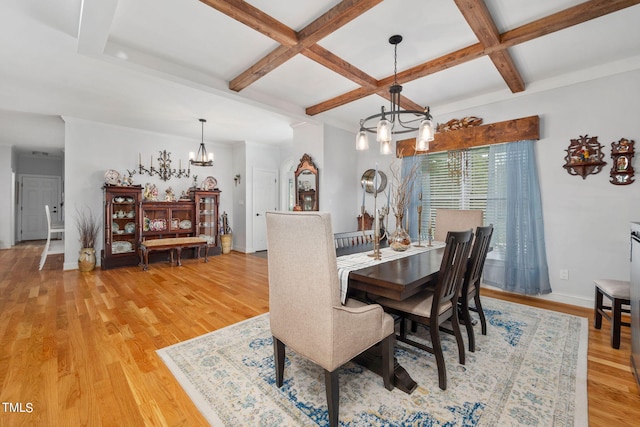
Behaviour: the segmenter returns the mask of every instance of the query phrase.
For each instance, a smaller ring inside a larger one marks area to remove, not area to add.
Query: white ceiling
[[[199,117],[206,118],[205,139],[218,142],[247,141],[278,144],[292,139],[291,125],[305,121],[324,121],[355,132],[361,118],[377,113],[387,102],[375,94],[312,117],[306,115],[304,109],[360,87],[354,82],[299,54],[238,93],[228,90],[229,82],[280,45],[274,40],[197,0],[36,0],[3,0],[0,10],[0,141],[31,150],[61,150],[65,139],[60,133],[61,117],[69,116],[169,134],[200,138]],[[435,116],[489,102],[640,68],[640,5],[635,6],[511,47],[508,51],[525,84],[525,92],[512,93],[490,59],[486,56],[404,84],[403,95],[421,105],[429,105]],[[393,49],[387,38],[400,33],[405,39],[398,47],[398,72],[479,42],[453,0],[385,0],[317,42],[321,46],[377,80],[393,75]],[[500,34],[584,2],[578,0],[484,0]],[[252,0],[247,2],[298,32],[340,2],[333,0]]]

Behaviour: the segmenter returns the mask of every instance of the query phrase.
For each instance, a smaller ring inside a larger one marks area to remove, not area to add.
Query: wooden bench
[[[147,240],[142,242],[140,246],[140,254],[141,260],[140,264],[143,268],[143,270],[148,270],[148,257],[150,252],[169,250],[170,254],[171,263],[173,263],[173,252],[176,251],[177,255],[177,265],[181,267],[181,252],[183,248],[198,248],[198,258],[200,255],[200,249],[204,247],[205,251],[204,261],[208,263],[207,248],[207,241],[198,237],[180,237],[178,238],[166,238]]]

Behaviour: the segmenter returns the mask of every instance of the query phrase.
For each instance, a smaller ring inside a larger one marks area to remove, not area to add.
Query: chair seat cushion
[[[402,312],[409,313],[426,318],[430,318],[433,301],[434,297],[434,293],[430,291],[423,291],[413,296],[401,301],[391,299],[382,297],[375,300],[376,303]],[[451,302],[449,301],[442,305],[440,309],[440,315],[451,308]]]
[[[626,281],[610,279],[598,279],[594,281],[595,285],[604,293],[612,298],[628,300],[630,299],[630,282]]]

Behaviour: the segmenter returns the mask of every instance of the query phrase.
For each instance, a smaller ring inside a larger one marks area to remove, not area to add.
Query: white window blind
[[[422,156],[421,168],[423,201],[423,211],[421,227],[425,236],[429,227],[435,229],[435,213],[437,208],[456,209],[480,209],[486,212],[487,200],[489,156],[489,146],[454,152],[440,152]]]

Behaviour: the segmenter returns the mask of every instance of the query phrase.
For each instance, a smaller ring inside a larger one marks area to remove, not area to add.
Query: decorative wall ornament
[[[616,142],[611,142],[611,157],[613,161],[612,167],[610,173],[610,182],[615,185],[627,185],[634,182],[634,169],[632,165],[632,161],[634,156],[634,141],[623,138]]]
[[[161,150],[156,160],[158,164],[157,168],[153,166],[153,156],[151,156],[150,165],[148,169],[142,164],[141,155],[139,155],[139,161],[138,170],[129,170],[127,171],[130,177],[137,173],[141,175],[147,174],[150,176],[158,176],[162,181],[167,181],[173,177],[180,178],[186,178],[190,177],[190,166],[186,170],[181,167],[181,160],[178,168],[172,168],[171,153],[165,150]]]
[[[437,132],[444,132],[456,130],[464,128],[472,127],[481,125],[483,123],[483,119],[478,117],[473,116],[469,116],[461,119],[452,119],[445,123],[439,124],[437,126]]]
[[[591,137],[585,135],[578,138],[580,139],[571,139],[570,145],[566,151],[565,162],[563,166],[567,170],[570,175],[577,175],[585,179],[587,175],[599,173],[606,164],[603,160],[602,145],[598,142],[597,137]]]

